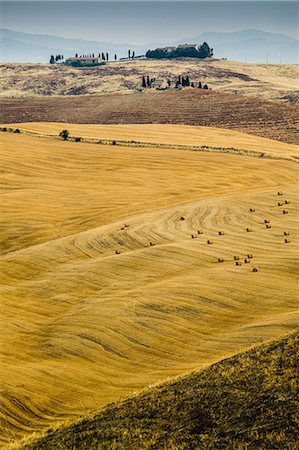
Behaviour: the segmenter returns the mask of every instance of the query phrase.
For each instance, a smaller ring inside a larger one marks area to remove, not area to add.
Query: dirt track
[[[0,103],[0,122],[5,123],[49,121],[72,123],[96,123],[100,124],[129,123],[172,123],[221,127],[233,129],[260,136],[295,144],[299,141],[298,125],[299,107],[260,100],[256,98],[210,91],[188,89],[183,91],[175,92],[157,92],[126,94],[122,95],[114,94],[95,96],[88,96],[29,99],[3,99]]]

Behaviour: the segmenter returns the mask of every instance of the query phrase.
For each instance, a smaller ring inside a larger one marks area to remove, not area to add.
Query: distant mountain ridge
[[[207,41],[214,49],[215,58],[224,58],[241,61],[256,62],[282,63],[293,64],[299,62],[299,40],[279,34],[256,30],[244,30],[236,32],[204,32],[195,36],[178,40],[174,42],[162,42],[140,45],[128,43],[120,43],[102,42],[68,38],[56,36],[18,32],[0,27],[0,62],[20,62],[47,63],[50,55],[61,53],[66,57],[79,53],[91,53],[108,52],[113,59],[115,53],[119,57],[126,57],[129,49],[140,55],[151,49],[168,44],[175,45],[181,43],[200,43]]]
[[[44,63],[48,62],[51,54],[62,54],[66,57],[74,55],[75,52],[82,53],[110,52],[113,57],[115,53],[119,56],[126,56],[129,47],[136,52],[138,47],[130,44],[116,44],[108,42],[102,42],[68,38],[56,36],[39,34],[33,34],[9,30],[4,28],[0,28],[0,60],[3,62],[21,62]]]
[[[294,64],[299,62],[299,40],[277,33],[271,33],[259,30],[249,30],[234,32],[223,33],[217,32],[205,32],[194,37],[186,38],[183,42],[202,42],[207,41],[212,48],[214,47],[215,56],[218,58],[224,58],[243,61],[263,63],[267,62],[272,63],[281,63]]]

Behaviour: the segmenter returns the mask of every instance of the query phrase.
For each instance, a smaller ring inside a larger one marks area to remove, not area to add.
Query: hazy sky
[[[29,2],[24,0],[19,2],[9,1],[0,3],[1,26],[10,29],[38,34],[49,34],[74,38],[80,38],[100,41],[125,42],[140,44],[162,41],[169,42],[186,37],[191,37],[206,31],[236,31],[244,29],[256,29],[285,34],[292,37],[298,37],[299,7],[298,2],[278,1],[237,1],[233,2],[219,1],[205,2],[197,1],[163,2],[159,1],[149,2],[140,0],[136,2],[116,1],[104,2],[76,1],[33,1]]]

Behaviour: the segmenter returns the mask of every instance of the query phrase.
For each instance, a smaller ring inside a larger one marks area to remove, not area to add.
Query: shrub
[[[18,128],[16,129],[15,129],[14,133],[21,133],[21,132]]]
[[[76,137],[75,140],[75,142],[80,142],[81,141],[81,137]]]
[[[69,131],[67,130],[62,130],[59,135],[59,138],[60,136],[63,140],[67,140],[69,136]]]
[[[71,65],[73,67],[83,67],[83,65],[81,61],[73,61],[70,63],[68,64]]]
[[[7,130],[7,128],[5,127],[1,127],[1,131],[6,132]]]

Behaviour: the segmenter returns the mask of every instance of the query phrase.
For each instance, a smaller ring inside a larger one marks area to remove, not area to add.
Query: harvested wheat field
[[[296,278],[298,263],[298,219],[297,164],[294,160],[252,157],[227,153],[198,152],[158,146],[162,143],[179,143],[185,130],[166,131],[156,139],[150,127],[139,130],[137,126],[131,128],[99,128],[104,135],[136,139],[153,139],[154,148],[65,141],[19,133],[1,133],[1,300],[2,304],[0,336],[2,360],[1,437],[4,446],[27,435],[84,415],[151,385],[205,366],[261,342],[298,329],[299,320]],[[285,158],[294,155],[294,146],[273,142],[270,149],[279,148]],[[29,125],[37,130],[55,133],[62,124]],[[98,128],[80,126],[81,136],[97,136]],[[208,130],[204,140],[217,146],[216,130]],[[231,133],[231,141],[245,139],[244,135]],[[198,140],[195,129],[189,136],[188,143]],[[219,146],[223,145],[223,129],[219,136]],[[264,142],[266,150],[267,140],[256,141],[257,148]]]
[[[173,450],[196,450],[249,448],[253,450],[282,448],[286,450],[298,449],[298,404],[297,393],[298,357],[298,345],[299,333],[297,332],[276,341],[252,348],[247,352],[219,362],[203,370],[147,390],[122,402],[110,405],[101,412],[87,417],[71,425],[48,431],[45,435],[26,439],[21,447],[24,450],[62,450],[86,448],[97,448],[113,450],[142,449],[155,448]]]
[[[160,146],[164,148],[176,146],[192,150],[198,147],[208,147],[224,151],[226,149],[244,150],[258,155],[262,152],[266,156],[272,157],[299,158],[299,147],[296,145],[259,137],[228,129],[220,129],[215,127],[163,124],[151,124],[139,125],[141,124],[117,125],[72,124],[40,122],[33,123],[27,123],[6,125],[7,128],[16,129],[26,133],[35,134],[41,137],[58,137],[60,132],[65,129],[69,130],[70,138],[79,137],[84,140],[91,140],[98,143],[103,142],[111,142],[115,141],[118,145],[124,144],[129,145],[153,145]]]

